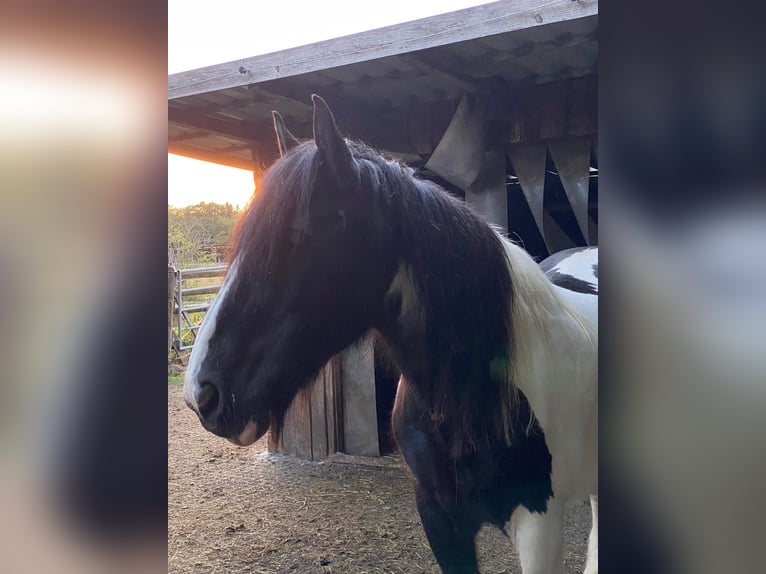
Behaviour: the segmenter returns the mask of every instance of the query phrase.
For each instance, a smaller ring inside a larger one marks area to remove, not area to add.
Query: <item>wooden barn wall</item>
[[[278,442],[272,433],[269,437],[269,451],[293,455],[308,460],[323,460],[337,451],[360,456],[380,456],[375,380],[374,345],[371,337],[367,337],[331,359],[312,383],[297,394],[287,411],[282,432]]]
[[[309,460],[324,460],[331,454],[343,450],[341,429],[338,422],[342,419],[341,369],[342,357],[339,355],[332,358],[325,366],[317,377],[309,386],[298,393],[287,411],[281,436],[278,443],[272,433],[269,437],[269,451],[280,452],[294,455]]]
[[[580,78],[537,85],[520,87],[511,92],[508,108],[509,116],[507,120],[504,138],[508,143],[527,143],[545,141],[559,138],[595,135],[598,130],[598,102],[597,98],[598,82],[596,74]]]

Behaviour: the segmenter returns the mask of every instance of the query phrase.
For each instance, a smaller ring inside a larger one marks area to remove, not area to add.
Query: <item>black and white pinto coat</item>
[[[400,381],[393,416],[394,433],[415,479],[418,507],[428,539],[444,572],[478,572],[473,537],[483,523],[494,523],[515,541],[524,574],[551,574],[562,571],[563,519],[565,508],[590,497],[593,517],[585,574],[598,573],[597,498],[597,380],[598,248],[575,248],[551,256],[538,266],[522,248],[502,238],[509,266],[515,279],[511,321],[514,335],[512,354],[513,381],[522,395],[521,409],[515,414],[523,413],[524,437],[509,444],[499,440],[471,455],[450,456],[448,446],[440,442],[439,434],[423,414],[425,406],[403,376]],[[418,306],[415,293],[409,287],[406,273],[400,272],[391,287],[403,290],[403,309],[412,314]]]

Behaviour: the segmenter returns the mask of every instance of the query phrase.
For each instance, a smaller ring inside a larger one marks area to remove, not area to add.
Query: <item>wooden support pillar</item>
[[[552,159],[557,169],[559,176],[581,232],[589,246],[594,243],[594,236],[590,227],[590,218],[588,212],[591,142],[590,138],[582,137],[580,138],[569,138],[550,142],[549,147]]]
[[[462,98],[448,127],[425,166],[429,170],[464,190],[468,188],[478,176],[482,166],[486,149],[487,131],[486,113],[487,109],[486,98],[466,94]]]
[[[465,200],[471,206],[490,223],[500,227],[507,233],[508,229],[507,208],[506,173],[505,149],[495,149],[485,152],[479,173],[475,180],[466,190]]]
[[[342,401],[343,431],[343,449],[347,454],[366,456],[380,456],[376,400],[374,354],[373,337],[367,337],[357,344],[347,349],[342,355],[342,375],[343,397]]]
[[[511,162],[531,211],[534,219],[543,238],[549,253],[553,253],[576,246],[550,215],[544,209],[544,198],[546,157],[547,149],[545,143],[536,143],[534,144],[519,144],[510,146],[509,151]]]

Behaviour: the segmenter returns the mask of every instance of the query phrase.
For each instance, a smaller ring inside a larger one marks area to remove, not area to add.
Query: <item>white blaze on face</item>
[[[184,385],[184,399],[191,408],[198,412],[196,399],[198,383],[198,375],[203,362],[207,354],[210,339],[215,331],[218,312],[236,277],[239,262],[235,260],[231,265],[222,286],[208,310],[201,326],[198,331],[186,371]]]

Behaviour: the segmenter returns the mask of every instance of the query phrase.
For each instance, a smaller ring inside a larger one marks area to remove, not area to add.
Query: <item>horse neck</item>
[[[488,432],[479,426],[493,425],[495,431],[502,432],[505,427],[499,401],[505,401],[509,388],[510,313],[512,294],[510,273],[501,239],[487,224],[459,201],[430,185],[417,182],[396,200],[403,202],[396,213],[400,248],[398,267],[385,298],[386,318],[378,328],[409,385],[415,389],[430,411],[433,421],[458,420],[473,428],[461,428],[458,432],[469,442]]]

